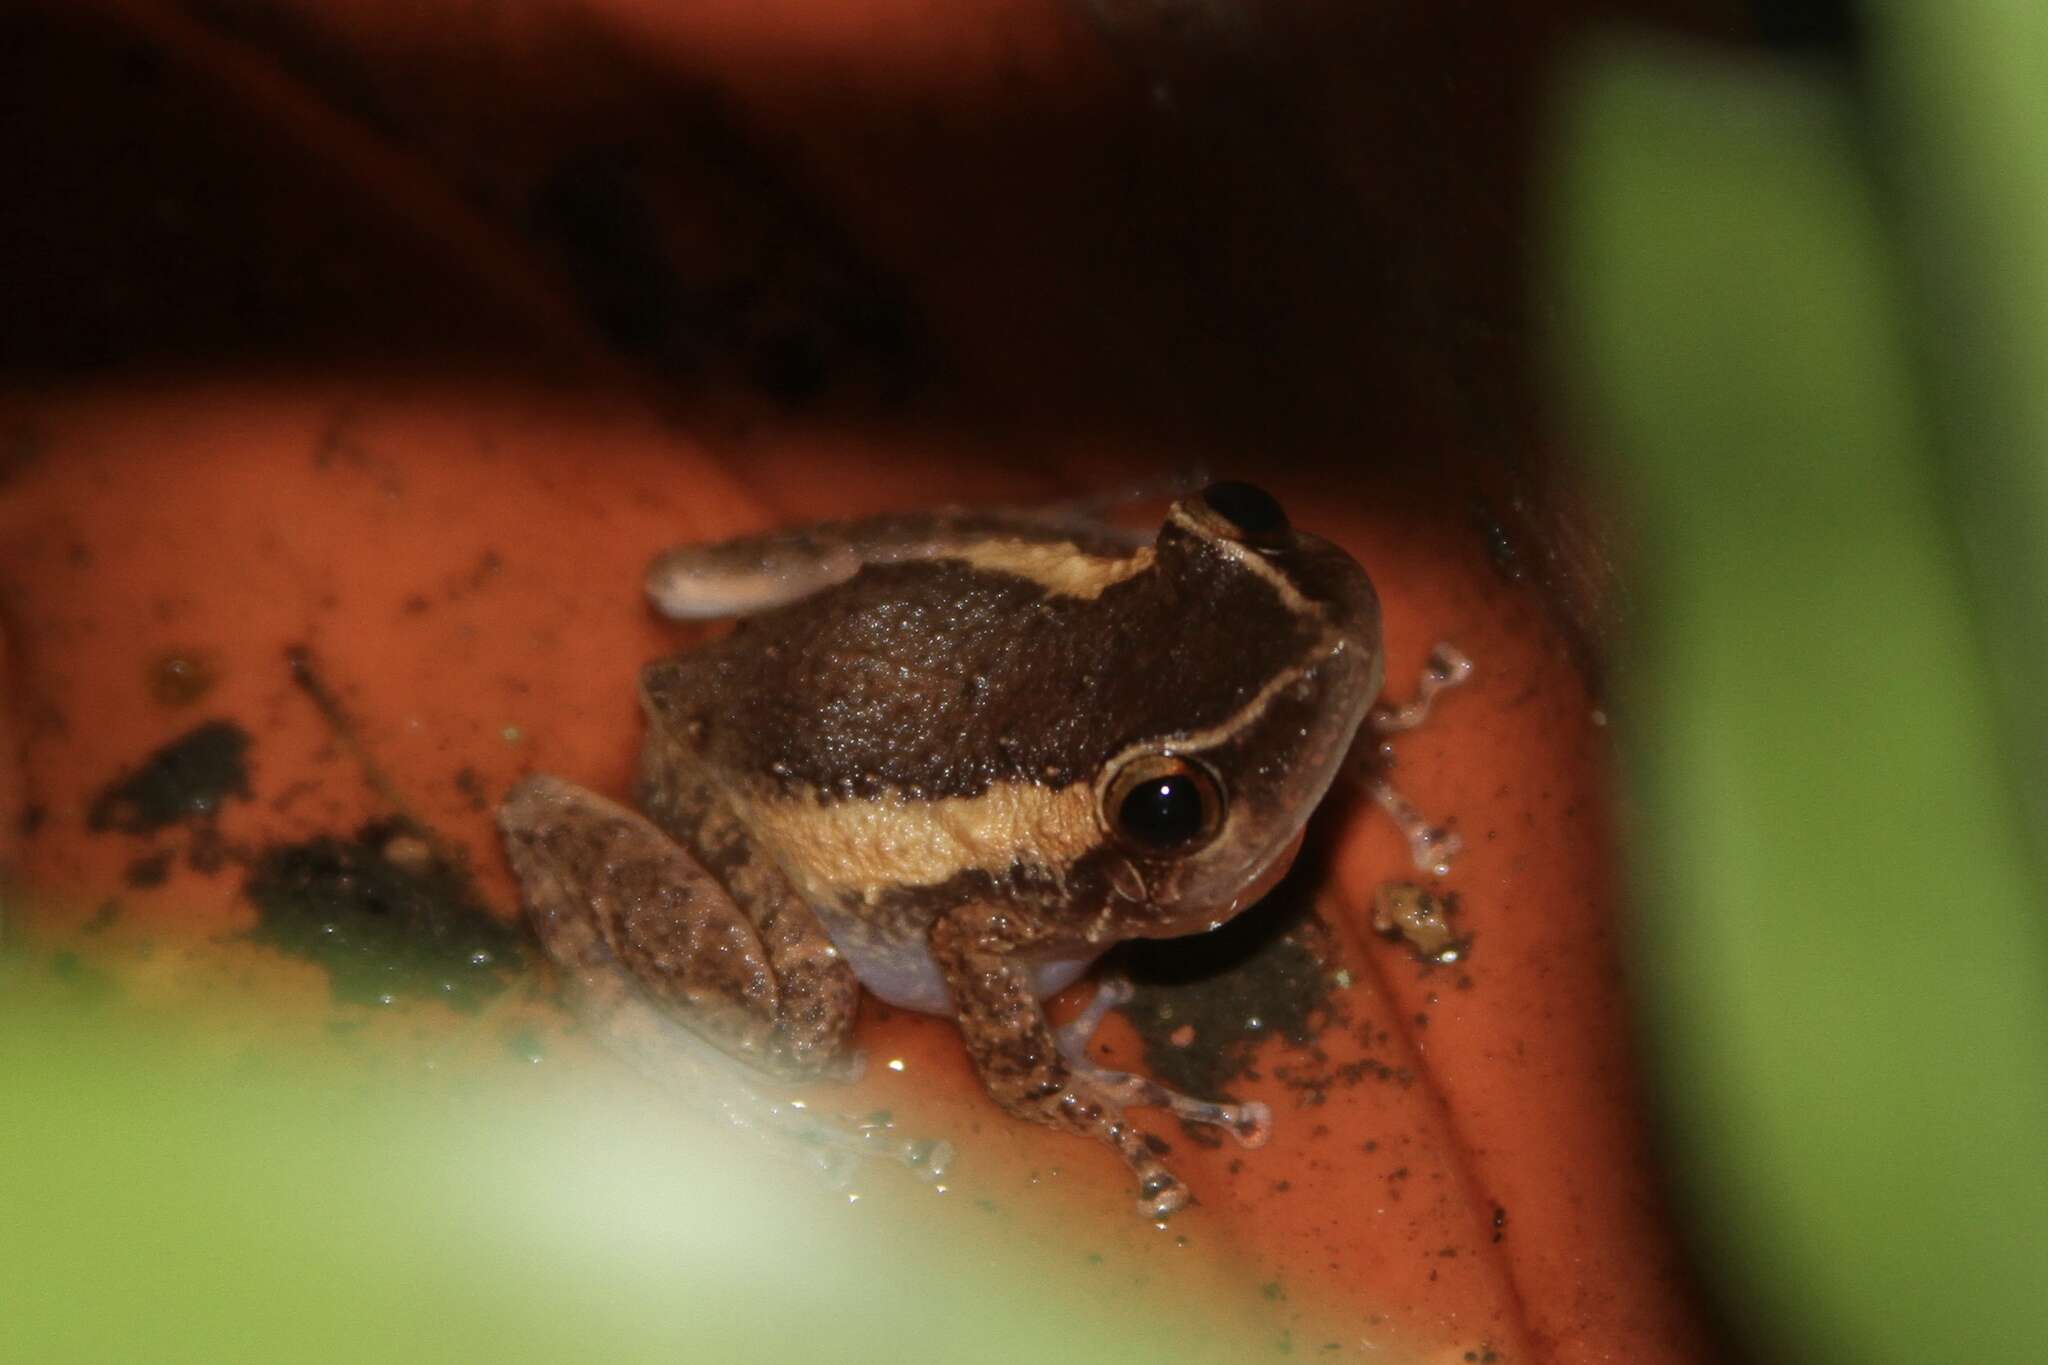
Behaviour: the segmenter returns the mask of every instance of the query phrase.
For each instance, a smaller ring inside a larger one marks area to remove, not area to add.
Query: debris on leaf
[[[219,663],[210,651],[183,649],[164,652],[149,662],[145,677],[147,689],[155,700],[166,706],[186,706],[197,702],[212,688],[219,674]]]
[[[1462,960],[1469,954],[1470,940],[1457,934],[1449,922],[1458,909],[1455,894],[1440,896],[1413,882],[1386,883],[1375,891],[1373,928],[1385,937],[1405,939],[1418,956],[1428,961],[1447,964]]]
[[[1316,917],[1305,889],[1291,886],[1291,877],[1259,906],[1208,934],[1135,942],[1120,950],[1118,962],[1133,986],[1132,1000],[1121,1008],[1144,1042],[1146,1072],[1168,1086],[1205,1097],[1222,1097],[1229,1082],[1247,1070],[1258,1042],[1276,1034],[1303,1046],[1320,1030],[1330,990],[1328,931]]]
[[[213,816],[228,796],[249,797],[246,754],[251,738],[241,727],[227,720],[211,720],[155,750],[138,767],[114,780],[94,799],[87,814],[90,829],[147,835],[179,821]]]

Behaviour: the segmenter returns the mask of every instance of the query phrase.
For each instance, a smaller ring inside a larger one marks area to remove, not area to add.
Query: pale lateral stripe
[[[1221,744],[1234,737],[1259,720],[1278,694],[1299,681],[1310,665],[1302,664],[1285,669],[1266,682],[1245,705],[1221,722],[1205,729],[1158,737],[1132,746],[1118,757],[1163,747],[1174,753],[1198,753]],[[1318,650],[1312,657],[1318,662],[1332,650]],[[1107,768],[1113,771],[1119,764],[1113,761]]]
[[[1090,555],[1069,543],[1034,542],[1018,539],[994,539],[948,547],[936,557],[963,562],[976,568],[1025,578],[1054,595],[1089,600],[1099,597],[1106,589],[1148,570],[1153,564],[1156,550],[1149,544],[1124,557]]]
[[[998,782],[980,796],[921,801],[894,794],[868,800],[827,802],[814,795],[793,797],[757,796],[748,801],[750,828],[773,848],[781,865],[806,879],[805,898],[816,902],[876,887],[934,885],[966,871],[1005,873],[1020,853],[1028,853],[1057,869],[1079,858],[1102,841],[1093,790],[1087,781],[1051,788],[1027,782]]]
[[[805,898],[817,901],[875,887],[936,885],[964,871],[1004,874],[1020,853],[1028,852],[1050,869],[1064,867],[1097,847],[1107,835],[1100,824],[1097,785],[1120,765],[1112,760],[1096,778],[1054,788],[1023,781],[997,782],[981,795],[922,801],[896,793],[865,800],[826,801],[815,794],[791,797],[760,795],[747,800],[749,827],[773,849],[781,865],[806,879]],[[1162,749],[1195,754],[1224,742],[1259,720],[1277,695],[1300,680],[1306,668],[1298,665],[1275,676],[1231,716],[1211,728],[1152,738],[1127,748],[1125,755]]]
[[[1253,549],[1219,535],[1196,520],[1183,504],[1176,504],[1168,513],[1168,520],[1225,554],[1270,585],[1290,612],[1305,617],[1320,616],[1320,609],[1308,601],[1276,565]]]

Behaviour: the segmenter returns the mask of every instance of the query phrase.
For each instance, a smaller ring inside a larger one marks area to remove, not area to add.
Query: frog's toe
[[[1164,1221],[1185,1207],[1191,1201],[1187,1187],[1169,1172],[1162,1169],[1147,1176],[1141,1183],[1137,1209],[1141,1216],[1156,1221]]]
[[[829,1189],[842,1190],[851,1188],[861,1163],[857,1155],[851,1151],[825,1146],[811,1146],[804,1149],[805,1158]]]
[[[844,1052],[840,1058],[822,1068],[819,1073],[820,1078],[841,1083],[856,1083],[864,1077],[867,1065],[867,1055],[865,1049],[851,1048]]]
[[[1247,1148],[1255,1148],[1263,1145],[1270,1139],[1273,1129],[1273,1119],[1270,1107],[1260,1101],[1250,1101],[1233,1107],[1237,1110],[1236,1117],[1227,1124],[1228,1129],[1241,1145]]]
[[[955,1146],[948,1141],[941,1139],[908,1143],[901,1155],[902,1162],[919,1178],[928,1182],[936,1182],[944,1178],[950,1168],[956,1154]]]
[[[1372,782],[1368,789],[1372,798],[1393,821],[1401,832],[1408,846],[1412,862],[1418,871],[1437,877],[1447,875],[1453,862],[1462,850],[1464,842],[1456,832],[1432,823],[1388,782],[1382,779]]]
[[[1078,1015],[1053,1031],[1060,1053],[1077,1069],[1088,1069],[1087,1051],[1107,1014],[1129,1002],[1134,993],[1130,980],[1120,975],[1108,973],[1099,980],[1094,996]]]
[[[1118,1105],[1148,1106],[1166,1109],[1184,1123],[1223,1127],[1246,1147],[1259,1147],[1270,1137],[1273,1125],[1270,1107],[1259,1101],[1236,1103],[1207,1100],[1183,1094],[1146,1077],[1129,1072],[1111,1070],[1083,1062],[1075,1067],[1076,1073],[1105,1098]]]

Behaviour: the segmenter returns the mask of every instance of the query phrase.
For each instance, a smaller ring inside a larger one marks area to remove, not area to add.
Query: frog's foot
[[[1462,839],[1454,832],[1432,823],[1411,803],[1383,779],[1375,779],[1367,785],[1373,799],[1398,827],[1407,842],[1413,864],[1418,871],[1441,877],[1449,872],[1452,862],[1462,850]]]
[[[1262,1102],[1229,1103],[1204,1100],[1175,1091],[1151,1079],[1134,1073],[1107,1069],[1090,1064],[1074,1068],[1078,1078],[1119,1105],[1164,1108],[1183,1122],[1216,1126],[1227,1130],[1241,1145],[1251,1149],[1262,1145],[1271,1137],[1273,1122],[1270,1108]]]
[[[769,1150],[813,1166],[835,1184],[846,1184],[862,1161],[877,1160],[901,1165],[926,1182],[942,1178],[954,1155],[951,1143],[905,1138],[888,1120],[855,1118],[827,1111],[781,1092],[773,1079],[733,1058],[649,1000],[624,970],[594,954],[576,963],[561,963],[567,991],[580,1019],[609,1050],[688,1109],[762,1142]]]
[[[1079,1014],[1055,1030],[1055,1037],[1060,1051],[1073,1066],[1087,1065],[1086,1053],[1101,1025],[1111,1011],[1129,1003],[1133,996],[1133,989],[1128,979],[1118,974],[1106,973],[1098,981],[1095,994]]]
[[[1384,737],[1412,730],[1424,723],[1438,694],[1467,682],[1474,671],[1471,661],[1454,647],[1441,642],[1433,648],[1412,700],[1400,707],[1375,706],[1348,763],[1351,776],[1391,818],[1404,837],[1414,866],[1421,872],[1443,877],[1463,847],[1459,836],[1430,821],[1389,782],[1387,775],[1396,764],[1393,748]]]
[[[865,1160],[880,1160],[901,1165],[922,1181],[933,1184],[946,1176],[956,1152],[948,1141],[906,1138],[897,1131],[894,1122],[881,1115],[858,1120],[846,1115],[822,1113],[800,1100],[781,1099],[767,1102],[771,1112],[761,1117],[776,1130],[804,1145],[821,1171],[838,1184],[849,1183],[855,1168]]]
[[[1113,1103],[1108,1102],[1083,1085],[1069,1084],[1052,1097],[1050,1113],[1055,1124],[1083,1134],[1096,1136],[1117,1151],[1138,1181],[1137,1210],[1141,1216],[1161,1222],[1184,1208],[1191,1198],[1188,1188],[1162,1163],[1146,1134],[1125,1118]]]
[[[859,550],[845,543],[836,525],[764,533],[720,542],[679,546],[660,555],[648,569],[643,586],[655,608],[672,619],[689,620],[747,616],[793,601],[850,579],[863,566]]]
[[[1245,1147],[1259,1147],[1271,1136],[1271,1109],[1257,1101],[1239,1104],[1210,1101],[1188,1096],[1141,1075],[1102,1067],[1086,1055],[1096,1033],[1109,1012],[1131,1001],[1133,989],[1127,978],[1106,974],[1098,984],[1095,995],[1080,1013],[1054,1031],[1055,1040],[1070,1069],[1086,1084],[1120,1106],[1162,1107],[1184,1122],[1224,1127]]]
[[[706,1066],[723,1073],[715,1078],[683,1076],[673,1050],[663,1049],[660,1075],[644,1070],[693,1107],[710,1110],[726,1127],[766,1141],[771,1149],[811,1165],[834,1186],[851,1185],[856,1171],[871,1160],[903,1166],[922,1182],[933,1183],[944,1177],[956,1153],[950,1141],[906,1138],[885,1114],[861,1118],[822,1109],[806,1100],[764,1089],[760,1076],[732,1065],[729,1058],[707,1055]]]
[[[1413,699],[1399,708],[1382,705],[1374,707],[1367,720],[1376,735],[1383,736],[1415,730],[1426,721],[1435,699],[1441,692],[1465,684],[1473,674],[1474,667],[1470,659],[1448,643],[1439,642],[1430,653]]]
[[[774,1080],[736,1060],[662,1010],[641,993],[623,970],[594,956],[574,965],[562,963],[566,987],[579,1018],[607,1048],[687,1109],[760,1142],[769,1151],[814,1167],[835,1185],[847,1184],[863,1161],[878,1160],[904,1166],[922,1181],[938,1181],[953,1158],[952,1144],[906,1138],[884,1119],[859,1120],[827,1111],[778,1091]]]

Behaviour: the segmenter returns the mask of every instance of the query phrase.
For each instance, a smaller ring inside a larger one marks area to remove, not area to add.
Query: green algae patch
[[[351,838],[328,835],[270,847],[255,857],[244,890],[260,914],[253,941],[317,963],[328,972],[336,1000],[362,1004],[390,1004],[401,998],[432,998],[469,1011],[498,994],[522,961],[519,933],[487,910],[462,862],[410,821],[372,822]]]

